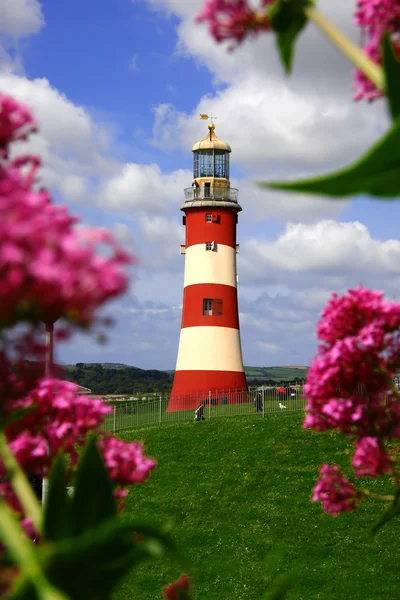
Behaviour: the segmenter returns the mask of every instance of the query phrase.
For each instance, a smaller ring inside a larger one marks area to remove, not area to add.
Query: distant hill
[[[91,389],[93,393],[101,395],[110,394],[132,394],[144,392],[158,392],[169,391],[172,385],[172,377],[167,372],[156,370],[147,370],[125,365],[120,363],[78,363],[75,365],[69,365],[65,367],[67,379],[87,388]]]
[[[66,378],[77,383],[82,386],[91,389],[93,393],[102,395],[109,394],[132,394],[146,392],[167,392],[172,388],[174,370],[163,371],[151,369],[151,370],[142,369],[120,363],[79,363],[64,367]],[[249,385],[265,383],[269,384],[300,381],[305,380],[308,366],[287,366],[257,367],[245,366],[245,372]]]
[[[308,367],[306,366],[284,366],[262,367],[257,367],[245,366],[245,371],[248,382],[255,381],[255,382],[263,380],[272,380],[276,382],[285,381],[293,381],[297,378],[302,380],[306,378]]]

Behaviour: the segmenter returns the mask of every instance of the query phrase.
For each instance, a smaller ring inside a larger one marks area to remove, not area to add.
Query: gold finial
[[[218,119],[212,115],[212,113],[211,112],[210,116],[207,114],[200,114],[200,119],[203,120],[210,120],[211,122],[208,127],[210,128],[208,129],[215,129],[215,125],[212,121]]]

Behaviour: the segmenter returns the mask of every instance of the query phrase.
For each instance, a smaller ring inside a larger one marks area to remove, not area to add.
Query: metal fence
[[[284,388],[265,386],[254,386],[247,389],[239,390],[213,391],[201,392],[178,399],[176,406],[191,406],[191,408],[167,411],[170,400],[169,394],[160,395],[155,397],[153,394],[131,399],[114,400],[113,412],[106,415],[105,424],[105,431],[113,432],[151,425],[184,421],[193,421],[195,417],[195,411],[201,404],[203,408],[200,412],[200,419],[205,420],[221,417],[256,415],[262,417],[274,413],[303,410],[305,403],[303,396],[303,386],[294,386],[290,388]]]
[[[208,187],[190,188],[186,188],[184,191],[184,195],[185,201],[198,200],[207,200],[211,199],[216,200],[224,200],[237,203],[239,191],[235,188],[226,187],[218,186],[206,186]]]

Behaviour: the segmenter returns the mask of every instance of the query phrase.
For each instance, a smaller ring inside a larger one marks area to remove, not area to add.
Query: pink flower
[[[88,433],[99,429],[103,422],[104,416],[113,410],[98,399],[94,399],[78,394],[78,388],[77,384],[50,378],[40,380],[37,387],[29,393],[27,397],[15,400],[14,407],[34,407],[33,411],[6,428],[6,434],[10,447],[20,464],[26,472],[46,476],[52,460],[58,451],[69,453],[73,463],[77,458],[77,447],[85,445]],[[4,473],[4,467],[0,465],[0,475]]]
[[[400,0],[358,0],[355,15],[355,21],[361,28],[362,32],[368,41],[364,46],[364,51],[368,57],[378,64],[382,64],[381,43],[386,30],[390,33],[396,53],[400,53],[400,42],[399,38],[400,24]],[[367,77],[360,71],[356,71],[355,84],[356,94],[354,100],[365,99],[371,101],[383,95]]]
[[[363,437],[355,445],[355,452],[353,456],[352,462],[355,472],[358,477],[364,476],[373,477],[375,478],[386,473],[393,473],[393,462],[390,456],[385,452],[377,438],[371,437]]]
[[[396,304],[382,301],[383,292],[370,290],[362,287],[348,290],[347,294],[340,297],[335,293],[333,293],[321,315],[321,319],[318,325],[317,332],[318,337],[329,345],[334,344],[337,340],[352,336],[358,335],[361,330],[372,322],[378,321],[385,325],[388,319],[388,314],[389,309],[395,313],[396,319],[395,323],[390,323],[392,329],[400,325],[400,304]]]
[[[320,345],[318,355],[313,361],[308,373],[304,393],[308,401],[306,408],[308,413],[303,427],[313,427],[321,431],[331,428],[337,429],[360,436],[385,437],[398,437],[400,433],[400,407],[391,390],[391,378],[400,366],[400,304],[384,301],[380,292],[375,292],[361,288],[350,291],[340,298],[335,294],[322,313],[322,319],[318,326],[318,334],[324,343]]]
[[[110,477],[114,482],[120,486],[125,486],[138,483],[142,483],[149,477],[150,473],[156,466],[156,461],[143,455],[143,446],[138,442],[126,442],[110,436],[105,436],[97,442],[104,459],[105,464],[109,471]]]
[[[9,142],[26,136],[33,128],[27,127],[32,121],[29,111],[14,101],[0,95],[0,160],[1,148],[5,148],[0,166],[0,327],[10,326],[24,319],[30,322],[53,322],[62,317],[73,323],[87,325],[93,321],[97,309],[106,302],[125,291],[128,281],[124,268],[134,260],[117,245],[110,234],[103,229],[87,228],[76,229],[77,218],[71,217],[65,207],[52,205],[47,191],[37,188],[37,171],[41,161],[37,157],[22,156],[10,161],[6,159]]]
[[[164,597],[168,600],[186,600],[190,598],[191,582],[190,577],[184,573],[177,581],[163,588],[163,593]]]
[[[340,473],[339,467],[323,464],[320,469],[320,477],[313,491],[312,499],[313,503],[321,500],[324,512],[336,516],[342,512],[351,511],[357,508],[362,499],[362,495],[349,482],[347,478]]]
[[[24,469],[28,473],[41,475],[48,462],[48,445],[45,439],[39,435],[32,435],[28,432],[24,431],[10,442],[10,448],[18,462]]]
[[[7,148],[11,141],[26,139],[29,133],[33,132],[36,127],[35,121],[30,111],[11,97],[4,95],[0,91],[0,158],[6,158],[8,153]]]
[[[232,39],[239,43],[249,34],[256,34],[263,30],[270,30],[270,25],[268,17],[266,13],[256,12],[249,4],[247,0],[206,0],[205,4],[196,18],[196,22],[208,22],[210,35],[218,42],[225,40]],[[264,8],[275,0],[263,0],[261,5]]]

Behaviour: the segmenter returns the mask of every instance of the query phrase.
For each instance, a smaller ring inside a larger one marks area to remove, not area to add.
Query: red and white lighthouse
[[[219,402],[218,398],[229,394],[230,402],[243,401],[243,391],[247,393],[247,384],[243,366],[240,336],[238,306],[236,257],[239,247],[236,242],[236,228],[238,221],[238,214],[242,209],[238,202],[238,190],[230,187],[229,174],[229,162],[230,146],[215,135],[215,125],[211,122],[208,135],[192,147],[194,159],[193,185],[184,191],[186,200],[180,209],[184,212],[183,223],[186,228],[186,244],[180,248],[185,257],[185,267],[181,333],[175,374],[168,411],[184,410],[197,407],[199,401],[212,394],[213,402]]]

